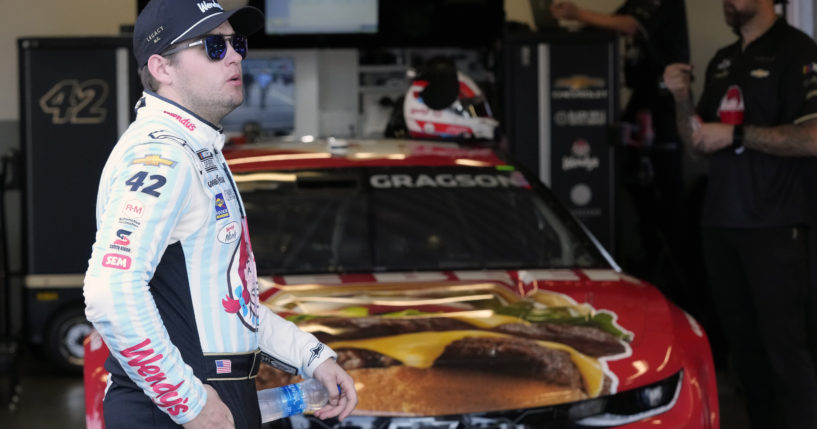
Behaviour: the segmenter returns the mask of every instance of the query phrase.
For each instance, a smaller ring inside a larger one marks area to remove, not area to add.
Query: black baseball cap
[[[237,34],[248,35],[260,30],[264,24],[264,15],[258,8],[245,6],[230,10],[224,10],[216,0],[151,0],[137,17],[134,28],[133,39],[134,54],[139,66],[145,65],[151,55],[161,53],[174,43],[195,38],[208,33],[228,20]]]

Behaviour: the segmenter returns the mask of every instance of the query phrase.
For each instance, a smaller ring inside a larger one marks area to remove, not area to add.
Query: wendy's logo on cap
[[[224,22],[229,22],[237,35],[249,35],[263,28],[265,20],[263,12],[253,6],[246,6],[225,10],[217,0],[150,0],[138,15],[134,25],[133,40],[134,55],[140,67],[146,65],[152,55],[161,55],[175,44],[207,35]]]
[[[212,8],[216,8],[223,11],[223,9],[220,4],[219,4],[215,1],[204,1],[197,4],[198,7],[203,14]]]

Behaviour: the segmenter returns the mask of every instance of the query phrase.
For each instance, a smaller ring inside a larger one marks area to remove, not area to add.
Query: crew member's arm
[[[291,366],[306,378],[313,377],[319,380],[327,389],[330,395],[330,399],[328,404],[315,412],[315,416],[324,419],[338,416],[342,420],[349,415],[357,404],[357,395],[353,380],[335,361],[337,354],[330,348],[319,341],[311,334],[303,331],[294,324],[280,317],[263,304],[259,306],[259,344],[262,350],[281,363]]]
[[[697,117],[693,104],[690,87],[692,68],[690,64],[676,63],[668,65],[664,72],[663,79],[668,89],[671,93],[675,101],[675,107],[676,125],[679,136],[686,150],[686,152],[693,156],[699,149],[693,144],[693,132],[701,125]]]
[[[781,110],[780,117],[795,118],[792,123],[772,126],[742,125],[736,126],[720,123],[703,123],[691,135],[692,146],[702,153],[710,153],[730,147],[738,153],[745,149],[749,149],[777,156],[817,156],[817,46],[811,45],[796,54],[797,58],[790,62],[782,72],[777,103]],[[679,100],[683,94],[683,76],[686,69],[682,66],[673,65],[666,68],[664,78],[675,97],[678,117],[688,114],[683,103],[679,109]]]
[[[619,32],[627,36],[633,36],[638,32],[639,26],[635,18],[629,15],[619,15],[600,13],[582,8],[569,1],[557,1],[551,4],[551,12],[554,17],[558,19],[565,19],[578,21],[591,26],[602,28]]]
[[[192,190],[200,185],[198,173],[180,145],[148,143],[134,146],[123,152],[116,151],[103,172],[97,204],[97,233],[84,283],[86,315],[100,333],[116,359],[127,374],[159,408],[179,424],[191,423],[190,427],[208,427],[201,418],[191,422],[208,405],[217,417],[218,421],[228,425],[232,418],[223,403],[207,393],[200,380],[195,377],[191,368],[184,362],[178,349],[171,341],[149,289],[148,284],[167,246],[180,240],[184,229],[179,224],[192,225],[189,210],[193,196],[202,194]]]
[[[740,146],[778,156],[817,156],[817,117],[799,123],[769,127],[753,126],[743,126],[742,139],[740,130],[735,131],[735,126],[721,123],[705,123],[693,135],[693,145],[702,152],[711,153],[729,147],[739,148]]]

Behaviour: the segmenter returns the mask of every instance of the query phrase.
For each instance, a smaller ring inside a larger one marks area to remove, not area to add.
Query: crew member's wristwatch
[[[744,126],[741,124],[733,126],[732,141],[731,145],[729,147],[734,150],[735,154],[740,154],[743,152],[744,148],[743,142],[744,138]]]

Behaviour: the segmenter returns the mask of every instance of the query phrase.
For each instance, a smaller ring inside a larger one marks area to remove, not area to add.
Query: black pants
[[[133,383],[125,377],[112,375],[113,382],[106,393],[103,405],[105,425],[106,429],[175,428],[181,428],[166,413],[161,410]],[[215,381],[210,383],[221,399],[231,410],[237,429],[261,429],[261,420],[257,397],[255,379],[238,381]]]
[[[685,239],[684,192],[682,166],[682,150],[678,147],[649,148],[623,147],[621,156],[623,185],[632,200],[637,218],[636,226],[644,256],[625,266],[627,271],[656,285],[666,295],[680,305],[685,306],[684,264],[682,257],[685,253]]]
[[[814,310],[810,304],[814,298],[811,290],[807,230],[798,226],[760,229],[703,228],[702,242],[711,292],[728,342],[730,359],[743,386],[752,428],[817,428],[817,374],[814,357],[810,344],[814,338],[808,318]]]

